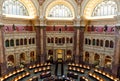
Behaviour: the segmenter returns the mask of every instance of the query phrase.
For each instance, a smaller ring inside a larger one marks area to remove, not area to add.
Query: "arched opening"
[[[103,46],[103,40],[100,40],[100,46]]]
[[[52,36],[51,41],[51,43],[54,43],[54,38]]]
[[[13,55],[9,55],[7,58],[7,66],[9,67],[13,67],[14,65],[14,56]]]
[[[88,43],[90,46],[91,44],[91,39],[87,39],[89,40]]]
[[[87,38],[85,38],[85,44],[87,44]]]
[[[47,41],[47,43],[50,43],[50,38],[48,36]]]
[[[10,41],[10,46],[14,46],[14,40],[12,38]]]
[[[25,63],[25,53],[21,53],[20,56],[20,64],[24,65]]]
[[[59,42],[60,45],[62,43],[62,39],[60,38],[58,38]]]
[[[60,33],[61,33],[62,29],[60,27],[59,32]]]
[[[53,50],[48,50],[48,58],[47,58],[49,62],[53,63]]]
[[[20,39],[20,45],[23,45],[23,39]]]
[[[97,66],[99,65],[100,61],[100,56],[96,53],[94,57],[94,65]]]
[[[46,18],[49,19],[63,20],[69,20],[67,19],[71,20],[74,19],[75,14],[74,13],[74,9],[72,5],[68,2],[64,0],[60,0],[58,1],[54,1],[50,4],[48,6],[46,12]]]
[[[94,38],[92,43],[94,47],[94,44],[95,46],[96,41]]]
[[[24,45],[27,45],[27,39],[25,37],[24,41]]]
[[[89,63],[89,52],[85,52],[85,62],[88,63]]]
[[[73,43],[73,39],[71,37],[70,39],[70,43]]]
[[[19,46],[19,39],[16,39],[16,46]]]
[[[29,40],[29,44],[33,43],[32,42],[30,37]]]
[[[6,40],[5,42],[5,46],[8,47],[9,47],[9,40]]]
[[[110,56],[106,56],[105,59],[105,67],[110,69],[112,64],[112,60]]]
[[[63,45],[65,42],[65,38],[63,36],[62,41]]]
[[[105,42],[105,47],[109,47],[109,41],[107,39]]]
[[[69,38],[66,39],[67,43],[69,43]]]
[[[35,55],[33,50],[31,53],[30,51],[30,62],[34,62],[35,60]]]
[[[32,44],[35,44],[35,38],[32,38]]]
[[[99,45],[99,39],[97,39],[96,44],[98,47]]]
[[[56,45],[58,42],[58,38],[56,36],[55,41]]]
[[[22,18],[28,18],[32,19],[35,18],[36,14],[37,15],[36,9],[32,1],[18,0],[4,0],[2,7],[2,12],[3,10],[2,14],[5,15],[7,16],[5,17],[9,17]]]
[[[28,16],[29,15],[27,9],[24,5],[24,3],[23,5],[20,1],[16,0],[6,0],[5,2],[4,0],[2,11],[3,9],[3,14],[7,15],[5,14],[13,15],[26,16]]]
[[[66,58],[66,62],[67,60],[68,62],[72,60],[72,51],[71,50],[67,50]]]
[[[114,42],[112,41],[110,41],[110,48],[113,48],[114,46]]]

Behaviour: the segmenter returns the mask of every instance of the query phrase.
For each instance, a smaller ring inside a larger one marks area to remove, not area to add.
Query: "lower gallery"
[[[0,81],[120,81],[120,0],[0,0]]]

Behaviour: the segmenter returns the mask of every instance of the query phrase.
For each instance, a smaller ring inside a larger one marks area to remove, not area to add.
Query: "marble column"
[[[40,62],[41,48],[40,43],[41,45],[40,34],[40,26],[35,26],[36,30],[36,48],[37,46],[36,51],[36,55],[37,59],[36,57],[38,63],[39,62]]]
[[[43,49],[45,49],[44,45],[45,45],[44,32],[44,26],[41,26],[40,31],[40,38],[41,44],[40,42],[41,49],[40,53],[41,51],[41,63],[44,63],[45,61],[45,50]]]
[[[118,69],[119,69],[120,61],[120,40],[119,36],[120,38],[120,34],[117,38],[116,36],[116,41],[114,42],[116,42],[115,46],[116,44],[115,49],[115,54],[113,56],[112,71],[112,73],[116,75],[117,75]],[[120,30],[119,29],[119,31],[120,31]]]
[[[5,59],[7,58],[5,58],[5,54],[4,43],[5,45],[4,40],[4,33],[3,28],[4,26],[1,22],[0,25],[0,75],[1,75],[6,72],[7,68],[7,63]]]
[[[120,73],[118,73],[118,70],[120,70],[119,66],[120,68],[120,6],[118,9],[118,14],[115,18],[117,22],[116,25],[116,34],[115,47],[115,52],[113,56],[112,69],[112,73],[116,75],[119,75],[120,77]],[[119,3],[120,3],[120,2],[119,1]]]
[[[76,26],[76,40],[75,38],[76,45],[75,49],[76,49],[75,59],[75,63],[79,63],[79,49],[80,45],[79,47],[80,43],[79,36],[80,35],[80,31],[79,26]]]

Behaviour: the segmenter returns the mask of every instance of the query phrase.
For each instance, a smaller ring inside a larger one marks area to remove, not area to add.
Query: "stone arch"
[[[20,63],[24,64],[26,59],[25,57],[25,53],[21,53],[20,56]]]
[[[15,59],[14,61],[14,56],[13,55],[9,55],[7,58],[7,66],[9,67],[13,67],[14,65]]]
[[[100,55],[96,53],[95,52],[94,60],[94,64],[95,66],[99,65],[100,61]]]
[[[89,59],[90,55],[89,52],[85,52],[85,62],[89,63]]]
[[[31,51],[30,54],[30,62],[34,62],[35,60],[35,55],[34,51]]]

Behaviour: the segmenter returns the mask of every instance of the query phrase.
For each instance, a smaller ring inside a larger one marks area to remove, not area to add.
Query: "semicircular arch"
[[[37,11],[35,6],[32,1],[28,0],[19,0],[19,2],[23,4],[26,8],[28,12],[29,16],[35,18],[37,15]],[[2,5],[4,2],[3,0]],[[1,9],[2,11],[2,6]]]
[[[58,0],[50,2],[49,2],[44,10],[45,14],[44,12],[46,19],[48,15],[50,10],[55,6],[59,4],[62,4],[71,10],[73,16],[72,19],[74,19],[76,14],[75,12],[75,8],[70,2],[63,0],[56,1]],[[73,4],[74,4],[74,3],[73,2]],[[76,8],[77,8],[77,7],[76,6]]]

